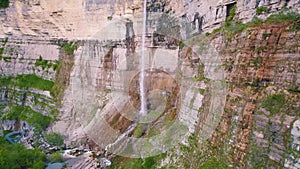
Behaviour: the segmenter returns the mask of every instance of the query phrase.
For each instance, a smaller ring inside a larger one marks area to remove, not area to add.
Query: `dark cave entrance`
[[[231,3],[227,4],[226,5],[226,18],[230,16],[230,13],[232,9],[236,6],[236,2]]]

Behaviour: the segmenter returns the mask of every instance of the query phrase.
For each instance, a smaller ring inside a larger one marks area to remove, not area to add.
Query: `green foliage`
[[[52,88],[54,84],[52,81],[43,79],[33,74],[29,74],[27,75],[18,75],[16,78],[16,86],[22,87],[25,88],[34,88],[39,89],[45,91],[51,91]]]
[[[66,71],[71,71],[71,67],[72,67],[69,62],[63,61],[59,61],[56,67],[53,68],[57,71],[57,75],[55,81],[55,82],[51,90],[51,95],[55,97],[56,99],[60,100],[63,96],[63,92],[67,86],[67,85],[69,82],[67,77],[70,75],[66,74],[68,72]]]
[[[137,125],[135,129],[133,134],[134,136],[134,137],[138,138],[142,136],[144,131],[146,127],[146,125],[141,123]]]
[[[36,112],[29,107],[25,107],[24,111],[23,112],[20,117],[20,119],[27,122],[32,125],[36,127],[36,129],[40,130],[44,130],[48,127],[52,120],[51,117],[46,116],[41,114],[41,113]]]
[[[0,0],[0,8],[5,8],[9,7],[9,0]]]
[[[257,114],[259,115],[263,115],[265,113],[262,111],[258,111]]]
[[[285,99],[285,95],[281,94],[272,94],[274,95],[267,96],[263,102],[262,105],[262,107],[266,108],[269,112],[270,110],[271,115],[273,115],[279,113],[281,109],[285,106],[286,101]]]
[[[221,32],[223,27],[219,27],[221,28],[217,28],[213,30],[211,34],[208,35],[213,35],[217,34]]]
[[[1,42],[5,44],[4,45],[8,42],[8,38],[4,38],[4,40],[3,38]]]
[[[1,60],[3,56],[2,55],[4,51],[4,48],[0,48],[0,60]]]
[[[295,12],[290,12],[286,14],[282,12],[281,12],[277,14],[273,14],[269,16],[266,20],[266,23],[271,24],[278,24],[290,22],[295,21],[299,21],[300,19],[300,14],[299,14]]]
[[[241,32],[247,28],[247,25],[242,23],[241,21],[237,21],[237,22],[230,24],[229,24],[225,26],[225,31],[226,29],[227,33],[233,34],[233,35]]]
[[[264,40],[271,36],[271,34],[269,33],[265,33],[264,35],[263,33],[263,38]]]
[[[57,103],[60,104],[60,102],[62,99],[64,91],[68,85],[71,71],[74,64],[74,52],[78,47],[78,43],[76,42],[70,42],[68,43],[64,43],[60,45],[61,49],[64,50],[65,54],[64,58],[56,62],[56,63],[53,68],[56,72],[56,77],[55,82],[51,91],[51,95],[55,97],[58,101]],[[61,105],[56,105],[59,106]]]
[[[3,130],[3,136],[4,136],[14,131],[10,130]]]
[[[268,12],[268,8],[264,6],[263,6],[256,8],[256,14],[259,15],[264,14],[262,13],[267,13]]]
[[[44,130],[48,127],[52,120],[50,117],[42,115],[41,113],[36,112],[29,107],[26,107],[24,108],[20,106],[16,105],[13,105],[8,111],[3,114],[2,119],[7,120],[14,120],[16,119],[28,122],[29,124],[33,126],[39,131]]]
[[[198,76],[193,78],[192,80],[196,82],[205,80],[204,69],[205,66],[202,62],[200,65],[199,63],[198,72]],[[201,46],[200,47],[201,49]]]
[[[178,166],[182,166],[185,168],[198,168],[201,166],[201,162],[203,159],[203,153],[204,155],[207,151],[207,148],[205,147],[201,147],[201,146],[198,139],[195,135],[191,135],[188,139],[188,143],[187,145],[181,144],[180,147],[181,155],[179,155],[179,160],[178,158],[177,164]]]
[[[46,159],[46,155],[39,149],[26,149],[23,145],[19,144],[9,144],[9,143],[5,141],[3,137],[0,137],[0,167],[4,169],[33,169],[44,169],[45,167],[44,163]]]
[[[154,167],[156,164],[156,159],[153,157],[149,157],[145,159],[143,166],[145,169],[149,169],[154,168]]]
[[[226,18],[226,22],[231,22],[234,18],[236,14],[236,4],[230,11],[230,15]]]
[[[40,57],[36,60],[35,65],[36,67],[41,66],[43,70],[47,68],[48,69],[53,68],[53,70],[56,70],[58,66],[59,63],[58,62],[54,63],[50,62],[47,60],[43,60],[42,56],[38,56]]]
[[[0,85],[3,86],[11,85],[12,86],[17,86],[23,88],[34,88],[39,89],[45,91],[51,91],[54,83],[53,81],[43,79],[33,74],[29,74],[25,75],[19,75],[15,77],[0,77]]]
[[[140,159],[132,159],[128,160],[124,163],[123,164],[121,168],[123,169],[127,169],[131,168],[132,169],[136,168],[143,169],[143,160],[139,158]]]
[[[23,110],[23,107],[19,106],[12,106],[8,111],[3,114],[2,119],[12,120],[19,119],[20,116]]]
[[[289,32],[290,31],[300,31],[300,26],[299,22],[297,23],[296,23],[290,26]]]
[[[50,144],[54,146],[63,146],[64,144],[64,136],[62,134],[58,133],[51,133],[47,135],[46,134],[45,138],[48,142]]]
[[[136,169],[134,168],[143,169],[156,169],[158,165],[159,166],[162,159],[166,158],[166,154],[161,154],[161,155],[150,157],[148,157],[144,159],[138,158],[134,159],[122,157],[119,156],[112,159],[112,164],[110,167],[110,169],[117,169],[115,168],[122,169]]]
[[[152,128],[148,130],[147,137],[152,137],[157,135],[160,134],[160,130],[155,126],[152,126]]]
[[[224,154],[220,151],[219,151],[207,141],[203,142],[199,142],[201,141],[195,135],[191,135],[188,139],[187,144],[181,144],[179,145],[180,153],[177,153],[178,151],[176,147],[174,156],[169,160],[176,162],[174,164],[170,163],[163,167],[168,168],[172,168],[201,169],[207,168],[210,169],[220,168],[222,169],[229,168],[226,161],[227,157],[223,155]]]
[[[206,161],[205,162],[199,169],[229,169],[230,167],[228,165],[227,166],[225,162],[220,160],[213,157],[211,158]]]
[[[54,71],[58,70],[59,66],[60,68],[61,62],[60,61],[56,61],[56,64],[52,64],[54,65],[52,67]]]
[[[179,49],[183,49],[185,45],[183,41],[180,41],[179,44]]]
[[[114,18],[112,16],[108,16],[107,18],[108,20],[112,20]]]
[[[72,56],[74,55],[74,51],[77,50],[78,46],[78,43],[74,42],[69,42],[71,43],[63,43],[61,46],[61,48],[63,48],[66,54]]]
[[[63,160],[61,155],[59,151],[56,152],[51,154],[50,157],[50,161],[55,163],[56,162],[62,162]]]
[[[58,111],[56,109],[52,109],[50,112],[51,115],[55,117],[58,115]]]
[[[282,13],[277,14],[273,14],[267,18],[265,22],[264,22],[260,19],[256,17],[254,17],[252,21],[245,24],[244,24],[240,21],[239,21],[232,23],[230,17],[228,17],[224,25],[219,28],[215,29],[210,35],[211,36],[213,36],[219,33],[225,33],[230,36],[227,37],[230,38],[234,35],[243,31],[249,27],[260,26],[266,24],[278,24],[291,23],[290,27],[291,31],[296,31],[300,30],[299,22],[300,18],[300,14],[294,12],[290,12],[286,14],[281,12]]]
[[[258,26],[263,24],[263,20],[256,17],[254,17],[251,22],[246,23],[246,26],[249,27]]]
[[[204,95],[205,93],[205,89],[199,88],[199,91],[201,95]]]
[[[2,57],[5,62],[11,62],[12,57],[8,56],[9,57]]]

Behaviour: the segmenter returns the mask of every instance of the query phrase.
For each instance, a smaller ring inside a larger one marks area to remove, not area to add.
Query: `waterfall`
[[[145,48],[146,30],[147,10],[147,0],[144,0],[143,13],[143,21],[142,40],[142,54],[140,60],[141,65],[140,68],[139,83],[140,89],[139,87],[140,93],[140,101],[141,107],[139,113],[139,115],[143,116],[147,114],[147,105],[145,87]],[[126,139],[131,132],[135,129],[138,123],[139,122],[134,122],[133,124],[129,126],[125,132],[119,136],[118,137],[114,142],[110,144],[105,147],[105,157],[108,157],[108,153],[111,148],[113,148],[115,152],[116,151],[121,152],[121,149],[127,146],[119,146],[115,148],[112,147],[118,144],[117,143],[121,142],[125,140],[125,142],[126,145]],[[140,118],[137,120],[141,120]]]
[[[147,107],[145,91],[145,71],[144,73],[145,67],[145,45],[146,29],[147,11],[147,0],[144,0],[143,15],[143,24],[142,41],[142,54],[141,58],[140,79],[140,83],[139,81],[140,89],[140,97],[141,107],[140,114],[142,115],[146,115],[147,113]]]

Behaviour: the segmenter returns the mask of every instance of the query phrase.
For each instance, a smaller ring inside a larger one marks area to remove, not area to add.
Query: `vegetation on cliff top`
[[[207,35],[213,36],[219,33],[226,33],[226,35],[230,38],[234,35],[243,31],[249,27],[261,26],[273,24],[290,24],[291,28],[296,31],[300,29],[299,23],[300,21],[300,14],[299,14],[295,12],[290,12],[286,13],[280,12],[277,14],[273,14],[268,17],[265,21],[256,17],[254,17],[252,21],[247,23],[242,23],[240,20],[233,22],[232,18],[233,13],[229,16],[224,25],[219,28],[215,29],[211,34],[207,33]]]

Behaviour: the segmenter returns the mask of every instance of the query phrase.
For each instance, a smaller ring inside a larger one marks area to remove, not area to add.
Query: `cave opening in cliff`
[[[236,2],[231,2],[233,3],[226,4],[226,17],[227,19],[230,15],[231,10],[236,6]]]

